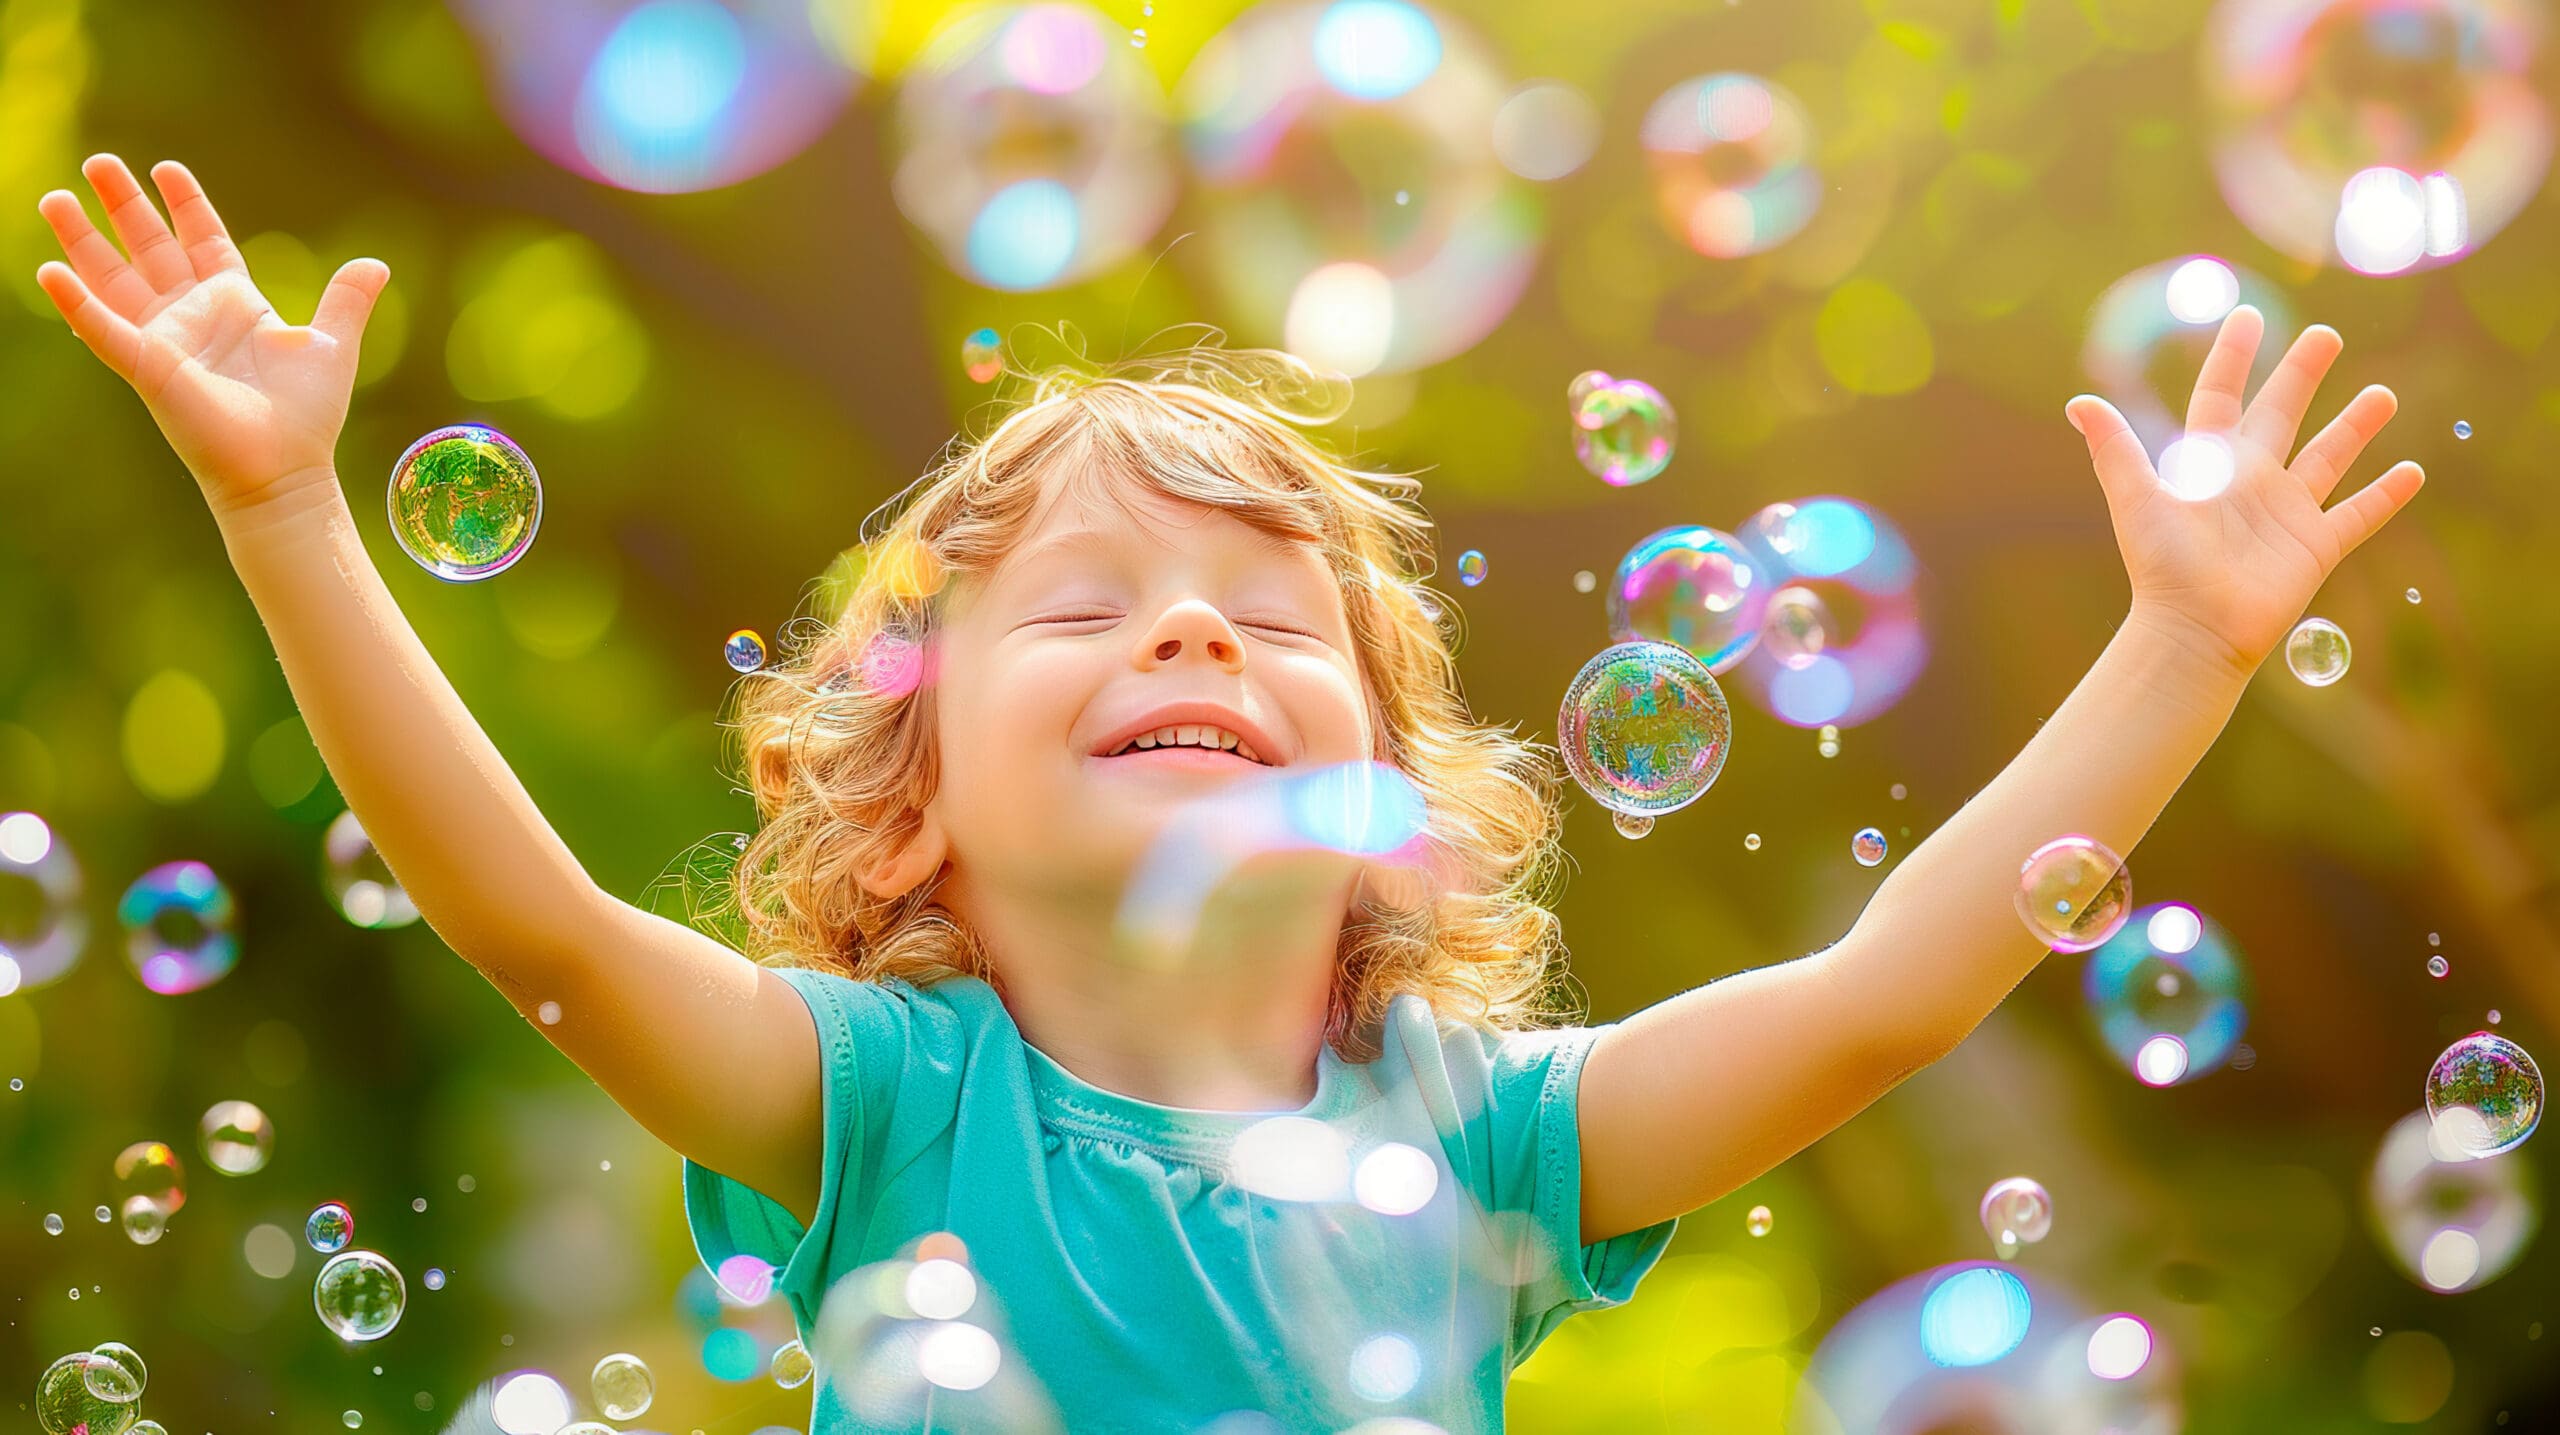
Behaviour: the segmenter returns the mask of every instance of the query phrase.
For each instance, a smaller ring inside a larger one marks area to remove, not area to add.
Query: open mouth
[[[1234,732],[1212,724],[1176,724],[1138,734],[1103,755],[1107,757],[1120,757],[1142,752],[1189,749],[1227,753],[1258,765],[1272,765]]]

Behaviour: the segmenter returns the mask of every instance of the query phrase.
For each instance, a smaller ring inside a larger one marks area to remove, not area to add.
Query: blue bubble
[[[1319,20],[1314,39],[1316,62],[1325,79],[1345,95],[1366,100],[1387,100],[1410,91],[1436,71],[1441,59],[1441,43],[1435,26],[1420,10],[1399,0],[1338,0]]]
[[[722,1328],[705,1337],[700,1351],[704,1369],[716,1379],[733,1383],[753,1380],[764,1373],[764,1362],[754,1335],[744,1329]]]
[[[1008,290],[1032,290],[1054,282],[1063,274],[1077,250],[1079,228],[1075,196],[1064,184],[1052,179],[1034,179],[1011,184],[991,197],[972,225],[967,238],[968,265],[987,285]]]
[[[1989,1266],[1977,1266],[1956,1272],[1930,1290],[1919,1313],[1922,1351],[1933,1363],[1943,1367],[1970,1367],[1991,1364],[2016,1350],[2026,1337],[2032,1317],[2032,1303],[2024,1284],[2009,1271]]]

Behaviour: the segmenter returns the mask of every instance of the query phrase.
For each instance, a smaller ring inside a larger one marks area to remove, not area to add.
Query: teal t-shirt
[[[1025,1041],[991,986],[980,980],[858,982],[819,971],[781,970],[813,1014],[823,1053],[825,1141],[818,1208],[808,1228],[759,1191],[687,1161],[685,1211],[700,1255],[712,1267],[743,1253],[768,1262],[818,1366],[811,1434],[925,1428],[942,1431],[1334,1432],[1395,1415],[1427,1420],[1452,1433],[1500,1430],[1506,1377],[1569,1313],[1624,1303],[1667,1248],[1676,1220],[1581,1246],[1577,1092],[1582,1059],[1600,1027],[1497,1034],[1437,1016],[1418,994],[1394,999],[1376,1060],[1354,1064],[1321,1047],[1316,1096],[1298,1112],[1258,1114],[1160,1106],[1089,1085]],[[957,1235],[974,1279],[915,1310],[902,1283],[920,1236]]]

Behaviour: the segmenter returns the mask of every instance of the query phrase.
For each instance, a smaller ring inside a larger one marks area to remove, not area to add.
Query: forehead
[[[1292,535],[1239,516],[1242,506],[1168,492],[1141,477],[1112,471],[1104,462],[1088,457],[1080,462],[1059,464],[1040,479],[1041,492],[1015,542],[1010,545],[998,571],[1052,552],[1128,548],[1186,552],[1217,551],[1329,569],[1323,546],[1311,539]]]

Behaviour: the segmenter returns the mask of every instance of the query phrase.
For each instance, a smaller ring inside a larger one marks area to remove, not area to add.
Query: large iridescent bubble
[[[188,860],[162,864],[138,876],[118,901],[117,916],[127,935],[126,954],[133,969],[146,988],[165,995],[196,991],[228,975],[238,960],[238,940],[232,929],[236,910],[229,890],[206,863]]]
[[[2478,1159],[2437,1149],[2437,1127],[2424,1109],[2409,1113],[2394,1124],[2378,1149],[2366,1185],[2367,1213],[2377,1240],[2404,1275],[2435,1292],[2470,1290],[2499,1278],[2517,1263],[2537,1231],[2539,1219],[2538,1181],[2532,1163],[2510,1156]]]
[[[1752,646],[1728,677],[1768,713],[1793,726],[1809,729],[1862,723],[1890,709],[1917,679],[1929,659],[1918,595],[1919,564],[1896,524],[1870,505],[1846,497],[1824,496],[1767,505],[1733,532],[1769,590],[1764,611],[1785,611],[1796,628],[1775,645],[1764,639]],[[1805,620],[1817,623],[1818,641],[1801,629]]]
[[[1348,375],[1408,370],[1450,357],[1482,340],[1512,308],[1532,272],[1543,224],[1536,194],[1501,164],[1489,136],[1506,94],[1502,66],[1475,34],[1449,15],[1401,0],[1337,0],[1333,3],[1272,3],[1249,8],[1205,46],[1177,86],[1177,103],[1200,204],[1201,257],[1242,332],[1256,342],[1279,341],[1295,353]]]
[[[952,269],[982,285],[1006,291],[1039,291],[1087,278],[1129,257],[1158,231],[1175,198],[1172,147],[1161,86],[1112,23],[1086,6],[1054,3],[989,8],[959,15],[938,31],[898,85],[892,190],[900,211],[935,245]]]
[[[2369,274],[2400,273],[2453,261],[2493,236],[2531,200],[2548,172],[2554,137],[2548,107],[2534,82],[2548,25],[2545,9],[2529,0],[2226,0],[2214,10],[2199,55],[2217,119],[2212,159],[2226,200],[2242,222],[2276,250],[2306,263],[2340,262]]]
[[[2068,834],[2036,847],[2024,860],[2013,902],[2031,932],[2057,952],[2083,952],[2104,942],[2119,932],[2131,910],[2131,882],[2124,861],[2110,849],[2086,836]]]
[[[1640,484],[1659,474],[1669,461],[1677,440],[1677,415],[1668,400],[1650,384],[1634,379],[1614,379],[1600,374],[1598,383],[1586,383],[1596,372],[1579,377],[1568,393],[1576,456],[1586,470],[1617,488]]]
[[[2219,926],[2186,903],[2164,902],[2136,908],[2115,935],[2087,954],[2082,980],[2091,1018],[2106,1047],[2145,1084],[2162,1087],[2194,1080],[2225,1064],[2245,1027],[2250,983],[2238,949]]]
[[[61,1357],[39,1376],[34,1409],[38,1427],[49,1435],[121,1435],[132,1428],[138,1412],[138,1396],[129,1400],[106,1399],[91,1389],[90,1372],[113,1362],[90,1350]]]
[[[2090,1341],[2102,1322],[2053,1277],[2032,1268],[1963,1261],[1923,1271],[1888,1286],[1842,1317],[1823,1338],[1806,1367],[1784,1427],[1792,1435],[1922,1435],[1957,1430],[1993,1435],[2047,1435],[2051,1432],[2111,1430],[2120,1435],[2171,1435],[2180,1428],[2179,1371],[2165,1347],[2120,1380],[2093,1373],[2089,1361]]]
[[[1733,535],[1706,526],[1686,525],[1658,530],[1635,545],[1623,556],[1611,580],[1607,595],[1611,637],[1620,641],[1642,638],[1681,646],[1719,675],[1738,664],[1760,638],[1771,587],[1751,555]]]
[[[1728,259],[1769,250],[1799,232],[1812,217],[1824,195],[1820,175],[1810,166],[1816,150],[1812,127],[1801,104],[1784,87],[1755,75],[1721,71],[1680,82],[1656,99],[1643,120],[1641,135],[1660,215],[1673,234],[1701,254]]]
[[[479,45],[493,100],[509,125],[532,147],[566,170],[625,189],[657,193],[701,191],[729,185],[763,172],[799,153],[839,115],[868,61],[870,37],[859,6],[783,4],[726,5],[705,0],[549,0],[450,0]]]
[[[0,814],[0,996],[55,981],[76,966],[85,945],[89,925],[81,902],[82,884],[79,866],[65,843],[39,815],[25,810]]]
[[[1618,643],[1589,659],[1569,685],[1558,716],[1559,744],[1571,775],[1592,797],[1616,813],[1648,818],[1684,807],[1704,794],[1721,773],[1730,743],[1730,710],[1711,672],[1685,649],[1660,641]]]
[[[430,432],[413,443],[396,462],[387,486],[386,500],[392,532],[404,551],[421,567],[451,582],[473,581],[501,573],[526,554],[538,533],[542,509],[542,484],[529,456],[504,434],[482,425],[456,425]]]
[[[2186,401],[2223,318],[2241,302],[2260,309],[2267,331],[2254,362],[2251,391],[2272,371],[2292,337],[2291,311],[2282,291],[2257,273],[2210,254],[2197,253],[2164,260],[2134,270],[2103,291],[2090,312],[2081,363],[2096,392],[2116,406],[2155,456],[2183,433]]]
[[[314,1305],[322,1323],[343,1340],[353,1343],[380,1339],[398,1324],[405,1307],[405,1281],[392,1262],[370,1250],[342,1251],[323,1264],[315,1280]]]
[[[2438,1150],[2475,1159],[2498,1155],[2519,1146],[2537,1127],[2544,1094],[2542,1079],[2532,1058],[2517,1042],[2482,1030],[2452,1043],[2436,1060],[2425,1079],[2425,1105],[2435,1123]]]

